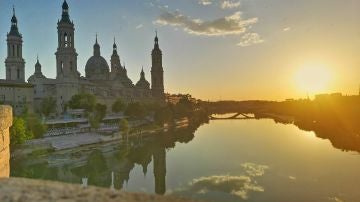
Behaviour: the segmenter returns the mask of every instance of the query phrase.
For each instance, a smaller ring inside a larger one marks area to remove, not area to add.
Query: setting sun
[[[303,66],[296,72],[295,77],[296,84],[298,88],[302,91],[306,91],[308,93],[320,93],[326,91],[329,87],[332,78],[332,74],[330,69],[326,66],[322,64],[307,64]]]

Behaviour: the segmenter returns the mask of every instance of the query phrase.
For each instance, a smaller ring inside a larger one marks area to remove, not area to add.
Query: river
[[[34,153],[29,156],[16,158],[11,160],[11,176],[23,177],[61,181],[81,184],[83,178],[88,178],[88,184],[105,187],[113,187],[117,190],[163,194],[203,199],[211,201],[348,201],[358,201],[360,197],[360,157],[358,152],[352,151],[345,152],[332,146],[331,142],[327,139],[318,138],[314,132],[303,131],[294,125],[276,124],[272,119],[262,120],[218,120],[212,121],[208,124],[192,126],[188,128],[157,135],[151,138],[137,138],[125,143],[116,142],[99,145],[95,145],[69,150],[46,153]]]

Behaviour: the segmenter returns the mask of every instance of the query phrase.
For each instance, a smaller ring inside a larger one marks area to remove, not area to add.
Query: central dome
[[[108,63],[107,62],[101,55],[100,52],[100,46],[97,41],[97,37],[96,39],[96,42],[94,46],[94,54],[87,62],[85,68],[86,77],[89,79],[94,80],[108,80],[109,76],[109,72],[110,72]]]
[[[106,80],[108,79],[109,71],[109,67],[106,60],[101,56],[92,56],[87,62],[85,67],[86,77],[90,79],[101,80]]]

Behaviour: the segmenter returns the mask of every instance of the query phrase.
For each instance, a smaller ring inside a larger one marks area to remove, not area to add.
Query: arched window
[[[64,43],[65,47],[68,47],[68,36],[66,32],[64,35],[64,41],[65,45]]]
[[[70,33],[69,42],[69,47],[73,47],[73,43],[72,36]]]
[[[15,45],[12,45],[12,56],[15,57]]]
[[[21,46],[17,45],[17,56],[20,56],[20,47]]]
[[[17,69],[17,79],[20,79],[20,71],[21,70]]]
[[[60,66],[61,64],[61,72],[63,72],[63,63],[62,60]]]
[[[72,72],[73,68],[73,63],[74,62],[70,61],[70,69]]]

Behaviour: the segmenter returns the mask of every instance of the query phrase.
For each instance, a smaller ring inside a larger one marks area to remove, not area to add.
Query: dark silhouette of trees
[[[113,103],[112,108],[112,112],[117,113],[118,113],[125,110],[126,109],[126,105],[120,98],[118,99]]]

